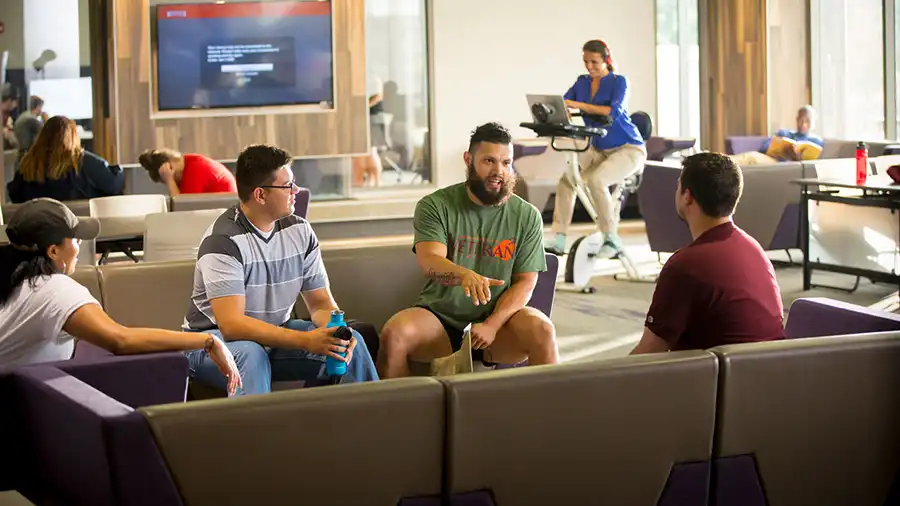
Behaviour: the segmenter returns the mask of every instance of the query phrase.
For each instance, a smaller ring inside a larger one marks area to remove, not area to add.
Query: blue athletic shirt
[[[607,135],[603,137],[594,137],[592,144],[597,150],[604,150],[618,147],[626,144],[643,145],[644,142],[637,127],[632,123],[627,107],[628,95],[628,81],[625,76],[611,73],[601,79],[596,93],[591,100],[591,76],[582,74],[564,95],[564,99],[600,106],[611,106],[610,118],[613,123],[607,127]],[[599,127],[604,126],[587,117],[583,117],[586,126]]]

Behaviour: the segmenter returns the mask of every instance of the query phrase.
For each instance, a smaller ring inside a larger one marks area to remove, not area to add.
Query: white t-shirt
[[[72,313],[86,304],[100,304],[86,288],[68,276],[61,274],[54,274],[23,282],[16,290],[6,304],[0,307],[0,366],[20,365],[71,359],[74,349],[74,338],[62,330],[65,323]]]

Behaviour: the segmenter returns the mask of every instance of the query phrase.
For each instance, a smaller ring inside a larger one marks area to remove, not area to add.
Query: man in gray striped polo
[[[355,329],[350,342],[333,337],[335,329],[326,328],[331,311],[338,308],[330,290],[317,239],[308,221],[293,214],[295,196],[299,189],[294,182],[290,154],[274,146],[252,145],[244,149],[237,160],[236,179],[240,202],[220,216],[205,234],[199,249],[191,301],[183,326],[187,330],[208,332],[225,340],[235,359],[244,385],[238,395],[245,395],[270,392],[272,380],[284,381],[315,380],[323,375],[326,354],[348,362],[346,381],[376,381],[378,377],[371,355]],[[191,377],[209,385],[224,388],[224,379],[203,349],[188,353]],[[290,319],[298,295],[302,295],[312,321]],[[347,350],[345,359],[338,354]]]

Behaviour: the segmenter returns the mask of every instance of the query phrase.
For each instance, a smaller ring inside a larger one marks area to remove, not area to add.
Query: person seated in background
[[[414,251],[416,260],[428,279],[415,306],[401,311],[392,317],[383,328],[378,359],[379,372],[384,379],[409,375],[407,359],[425,362],[462,350],[465,328],[470,324],[472,358],[486,364],[515,364],[527,359],[530,365],[553,364],[559,361],[554,327],[549,318],[538,310],[527,306],[537,282],[539,273],[547,270],[542,241],[542,217],[537,208],[512,193],[516,180],[512,167],[512,137],[504,127],[494,122],[478,126],[471,136],[468,150],[462,155],[467,171],[467,181],[435,191],[418,202],[414,216]]]
[[[715,153],[701,153],[685,158],[675,195],[677,215],[689,225],[693,242],[672,255],[661,270],[646,319],[642,338],[631,354],[710,348],[721,345],[784,339],[782,298],[772,263],[759,243],[734,224],[732,217],[742,193],[743,181],[740,167],[728,156]]]
[[[824,146],[824,140],[818,135],[811,133],[815,120],[815,110],[810,105],[805,105],[798,110],[795,130],[781,129],[768,139],[758,152],[749,152],[733,155],[733,159],[740,165],[748,165],[771,164],[788,161],[801,161],[818,159]]]
[[[54,116],[47,120],[33,144],[21,159],[13,180],[7,186],[9,196],[13,203],[20,203],[39,197],[47,197],[62,201],[121,195],[124,189],[125,177],[122,169],[117,165],[109,165],[107,161],[82,147],[75,123],[64,116]]]
[[[139,156],[139,162],[143,168],[147,170],[150,178],[153,182],[165,184],[171,196],[176,196],[183,193],[187,194],[198,193],[237,193],[237,187],[234,175],[221,163],[199,154],[182,154],[174,150],[163,148],[164,149],[147,150]]]
[[[40,197],[20,206],[9,220],[7,231],[10,245],[0,246],[0,366],[13,366],[71,359],[75,347],[74,339],[80,339],[120,355],[164,351],[204,349],[231,394],[240,384],[240,374],[228,348],[208,334],[125,327],[112,320],[86,288],[70,277],[75,271],[81,240],[94,240],[99,233],[99,222],[92,218],[77,218],[62,202]]]
[[[242,395],[270,393],[272,380],[291,381],[314,381],[322,377],[326,355],[347,362],[346,381],[373,381],[378,379],[372,359],[365,345],[356,346],[361,338],[355,330],[349,342],[334,337],[336,329],[326,328],[332,311],[339,309],[331,293],[317,238],[308,221],[293,214],[298,187],[294,181],[290,154],[274,146],[253,144],[244,149],[237,159],[236,180],[240,202],[220,216],[203,238],[199,248],[193,292],[184,325],[185,330],[210,333],[225,341],[236,358],[243,381]],[[191,377],[209,385],[222,388],[222,380],[204,349],[188,353]],[[312,321],[292,320],[291,315],[298,296],[302,297]]]
[[[14,123],[14,132],[19,145],[17,160],[20,160],[32,145],[37,137],[44,123],[48,118],[47,113],[43,111],[44,102],[39,96],[31,96],[29,101],[30,109],[19,116]]]

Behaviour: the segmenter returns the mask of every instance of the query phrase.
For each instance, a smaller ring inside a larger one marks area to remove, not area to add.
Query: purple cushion
[[[794,301],[789,309],[785,332],[789,338],[797,338],[829,336],[877,332],[884,332],[900,330],[900,315],[825,298],[802,298]]]
[[[713,489],[714,504],[733,506],[767,506],[756,464],[755,458],[751,455],[742,455],[733,457],[719,458],[714,460],[715,478]]]
[[[402,498],[397,504],[397,506],[442,506],[442,500],[440,496],[430,496],[426,497]]]
[[[477,491],[453,494],[450,499],[450,506],[496,506],[497,504],[490,490],[481,490]]]
[[[117,504],[154,505],[181,505],[180,498],[143,416],[78,379],[54,367],[39,365],[17,369],[14,374],[16,390],[20,392],[20,413],[29,430],[23,432],[22,464],[26,478],[18,483],[27,497],[42,501],[49,499],[60,504],[87,504],[100,506]]]
[[[295,199],[294,214],[305,219],[307,218],[310,201],[310,190],[306,188],[300,188],[300,191],[296,195]]]
[[[537,283],[533,291],[532,296],[527,306],[540,310],[548,317],[550,317],[555,296],[559,264],[559,259],[556,255],[545,253],[545,257],[547,265],[547,270],[539,274]]]
[[[672,468],[662,494],[657,504],[661,506],[704,505],[708,503],[711,465],[709,461],[675,464]]]

